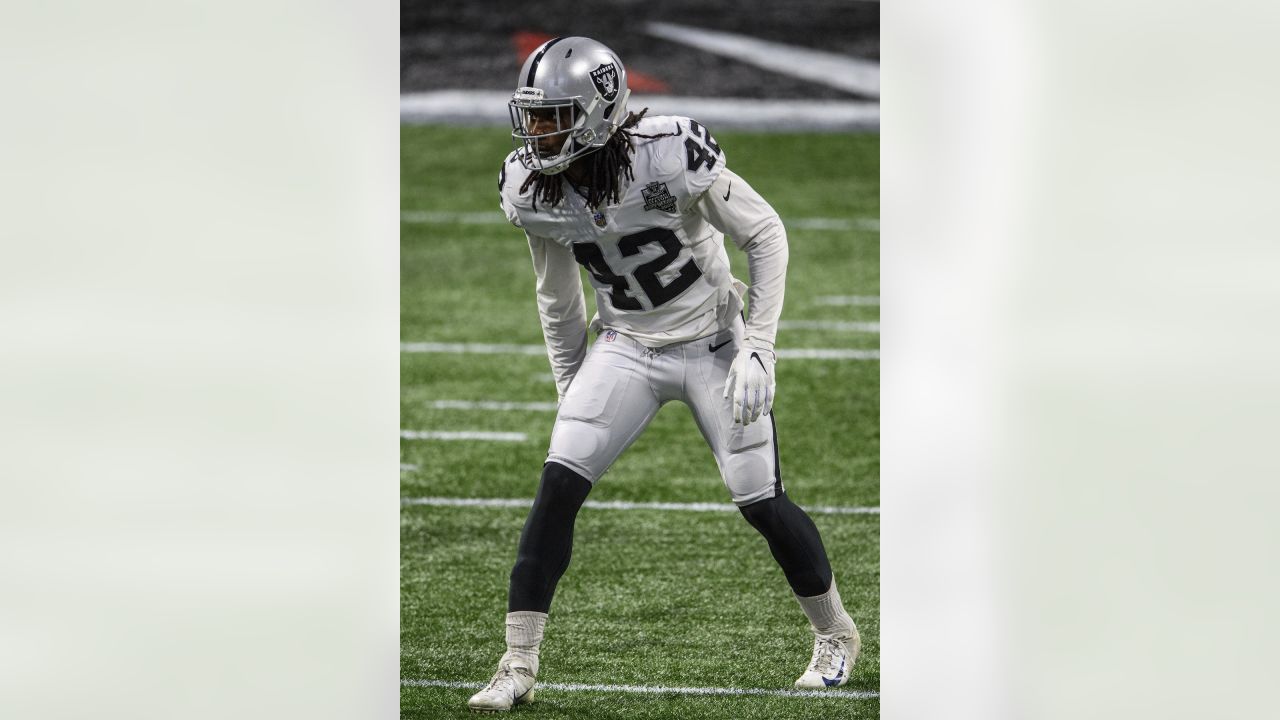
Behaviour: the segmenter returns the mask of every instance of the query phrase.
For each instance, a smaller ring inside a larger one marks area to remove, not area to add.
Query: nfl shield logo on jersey
[[[616,339],[617,333],[615,330],[608,330],[604,336],[604,342],[612,342]]]
[[[589,72],[593,83],[604,100],[611,102],[618,96],[618,76],[617,67],[611,63],[601,65],[594,70]]]

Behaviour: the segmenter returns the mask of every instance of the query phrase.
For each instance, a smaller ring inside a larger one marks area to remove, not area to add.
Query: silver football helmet
[[[603,147],[627,116],[626,104],[629,96],[625,69],[617,55],[605,45],[585,37],[562,37],[547,41],[531,54],[520,71],[517,90],[508,103],[518,157],[525,168],[551,175],[564,171],[573,160]]]

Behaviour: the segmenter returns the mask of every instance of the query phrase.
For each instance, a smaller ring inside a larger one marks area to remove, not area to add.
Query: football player
[[[504,710],[533,699],[544,627],[557,583],[569,564],[575,516],[595,482],[639,435],[666,401],[687,404],[742,515],[765,539],[816,635],[810,663],[794,684],[803,689],[844,685],[860,650],[856,625],[843,607],[819,533],[809,516],[786,496],[780,474],[773,414],[776,330],[782,306],[789,246],[778,214],[750,185],[727,168],[725,154],[706,127],[689,118],[628,112],[627,74],[618,56],[600,42],[577,36],[546,41],[524,63],[509,108],[517,147],[502,164],[498,185],[506,218],[526,233],[536,276],[536,293],[542,328],[559,396],[559,408],[536,497],[522,532],[510,580],[505,652],[490,683],[468,701],[473,710]],[[724,242],[726,234],[748,256],[750,317],[743,318],[743,284],[732,277]],[[599,311],[588,325],[578,265],[587,268]],[[588,329],[598,337],[589,345]]]

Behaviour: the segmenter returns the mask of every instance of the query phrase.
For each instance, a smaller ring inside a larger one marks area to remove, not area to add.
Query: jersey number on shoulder
[[[703,274],[691,258],[680,268],[676,277],[666,285],[656,276],[677,258],[682,246],[673,232],[663,228],[654,228],[620,238],[619,249],[624,258],[638,254],[643,246],[650,243],[658,243],[664,251],[662,255],[637,267],[632,274],[653,308],[660,307],[681,294]],[[610,294],[613,306],[620,310],[643,310],[639,301],[628,293],[629,287],[625,277],[617,275],[608,265],[599,246],[595,243],[573,243],[573,252],[577,261],[589,270],[598,282],[611,286]]]
[[[695,171],[705,164],[705,169],[710,170],[714,167],[717,158],[722,154],[722,150],[705,127],[695,121],[690,120],[690,134],[694,137],[686,138],[685,143],[688,171]],[[692,138],[702,138],[705,142],[705,146]]]

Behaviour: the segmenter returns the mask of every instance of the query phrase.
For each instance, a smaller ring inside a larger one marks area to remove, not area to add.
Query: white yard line
[[[604,510],[655,510],[685,512],[738,512],[737,506],[729,503],[689,503],[655,502],[603,501],[588,500],[583,503],[585,507]],[[532,499],[512,498],[464,498],[442,497],[402,497],[402,505],[449,507],[524,508],[532,506]],[[809,513],[827,515],[847,515],[880,514],[880,507],[832,506],[803,506]]]
[[[511,411],[555,412],[558,405],[554,402],[520,402],[486,401],[438,400],[430,403],[429,406],[435,409]]]
[[[503,225],[510,224],[505,216],[497,212],[466,212],[403,210],[400,215],[401,222],[412,224],[460,224]],[[860,230],[879,231],[879,220],[874,218],[854,218],[807,217],[782,220],[785,226],[795,229],[837,231]]]
[[[815,299],[815,304],[823,305],[844,306],[880,306],[880,296],[820,296]]]
[[[522,442],[526,442],[528,438],[527,434],[515,432],[454,431],[426,431],[400,430],[400,438],[410,440],[466,441]]]
[[[778,326],[782,329],[798,329],[819,330],[839,332],[853,332],[880,333],[880,323],[876,321],[861,322],[853,321],[781,321]]]
[[[878,98],[880,93],[880,66],[878,62],[791,45],[763,40],[750,36],[661,22],[650,22],[645,26],[648,34],[673,42],[693,47],[778,73],[858,94]]]
[[[409,472],[416,471],[420,468],[417,465],[401,463],[400,466],[400,472]]]
[[[403,342],[400,347],[402,352],[411,353],[484,354],[544,356],[547,350],[541,345],[487,344],[471,343]],[[849,349],[798,348],[786,348],[775,351],[778,359],[869,360],[879,360],[880,354],[878,349],[865,350]]]
[[[536,689],[575,692],[598,692],[644,694],[663,694],[717,696],[757,696],[868,699],[879,698],[879,692],[841,689],[809,690],[798,690],[762,688],[682,687],[594,684],[554,683],[539,682]],[[401,686],[455,689],[477,689],[485,684],[453,681],[422,679],[401,679]]]
[[[694,118],[714,131],[721,129],[773,131],[878,131],[880,126],[880,108],[878,100],[820,100],[699,97],[636,93],[628,106],[637,110],[647,107],[649,117],[676,115]],[[445,122],[476,126],[500,126],[511,129],[507,104],[511,95],[509,90],[440,90],[399,95],[401,123],[416,124]]]

